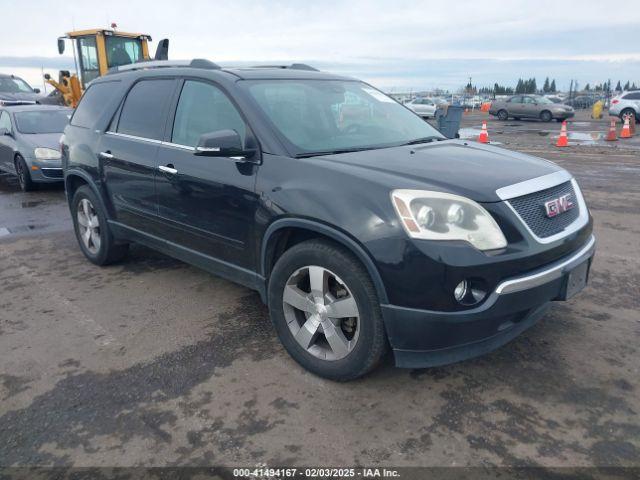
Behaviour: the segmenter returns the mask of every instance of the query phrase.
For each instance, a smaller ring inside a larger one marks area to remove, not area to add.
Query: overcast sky
[[[640,1],[617,2],[614,8],[602,1],[403,1],[356,0],[315,2],[302,0],[254,1],[159,0],[140,2],[133,0],[89,1],[0,0],[3,17],[0,47],[0,70],[5,72],[14,67],[58,66],[60,61],[56,48],[56,37],[72,29],[103,27],[114,21],[121,30],[148,33],[155,39],[170,37],[170,58],[204,57],[226,65],[242,62],[306,61],[330,70],[362,77],[384,88],[455,88],[464,84],[471,75],[478,86],[489,85],[496,81],[513,85],[519,76],[537,76],[540,83],[547,74],[557,78],[560,87],[575,77],[581,84],[599,82],[607,79],[640,82],[640,42],[636,39],[640,28]]]

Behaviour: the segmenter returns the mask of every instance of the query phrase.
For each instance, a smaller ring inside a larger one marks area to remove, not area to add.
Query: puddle
[[[19,233],[30,232],[39,230],[44,229],[50,226],[49,224],[42,224],[36,225],[30,224],[32,225],[22,225],[9,228],[0,227],[0,237],[4,234],[1,232],[6,231],[5,235],[14,234]]]
[[[603,142],[606,135],[602,132],[597,131],[585,132],[573,132],[569,131],[568,134],[568,138],[571,144],[576,145],[595,145],[604,146],[608,145],[608,142]],[[552,138],[556,139],[560,136],[556,131]],[[547,135],[551,132],[547,131]]]
[[[11,232],[6,228],[4,227],[0,227],[0,237],[1,237],[5,236],[10,235]]]
[[[574,126],[589,126],[590,124],[589,122],[579,121],[571,121],[570,124]]]
[[[45,201],[41,200],[33,200],[35,201],[30,201],[22,202],[21,204],[21,208],[32,208],[42,204]]]
[[[481,132],[481,128],[470,128],[466,127],[464,128],[460,128],[459,131],[460,139],[477,141],[478,138]],[[493,132],[489,131],[490,144],[495,145],[501,145],[501,142],[491,141],[491,133],[502,133],[494,131]]]

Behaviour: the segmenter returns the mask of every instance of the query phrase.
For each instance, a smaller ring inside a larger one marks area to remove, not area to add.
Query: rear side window
[[[634,93],[630,93],[626,95],[623,98],[626,100],[639,100],[640,98],[640,92],[636,92]]]
[[[187,80],[184,84],[176,111],[171,142],[177,144],[195,147],[202,134],[227,129],[235,130],[240,136],[244,142],[246,130],[245,124],[235,107],[223,92],[211,84]]]
[[[71,120],[72,125],[90,129],[95,123],[98,118],[112,101],[119,88],[119,82],[103,82],[91,85],[84,94]]]
[[[151,139],[162,140],[165,122],[165,106],[173,91],[175,83],[173,79],[161,79],[159,80],[146,80],[136,83],[127,96],[123,106],[117,128],[118,133]]]

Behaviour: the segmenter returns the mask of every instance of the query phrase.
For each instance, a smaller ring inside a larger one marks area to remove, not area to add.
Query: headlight
[[[34,154],[36,159],[45,160],[60,159],[61,155],[60,151],[54,149],[39,147],[34,150]]]
[[[418,239],[437,240],[462,240],[468,242],[479,250],[491,250],[505,247],[507,243],[502,231],[493,218],[481,205],[467,198],[446,193],[416,190],[393,190],[391,194],[392,202],[405,230],[410,237]]]

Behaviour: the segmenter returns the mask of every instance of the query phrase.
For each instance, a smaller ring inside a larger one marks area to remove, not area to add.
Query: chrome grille
[[[561,232],[575,221],[577,220],[580,214],[580,206],[571,182],[567,181],[559,185],[543,190],[507,200],[508,202],[529,228],[535,235],[541,238],[546,238]],[[566,194],[571,194],[571,200],[574,204],[573,208],[552,218],[546,217],[545,202],[560,197]]]

